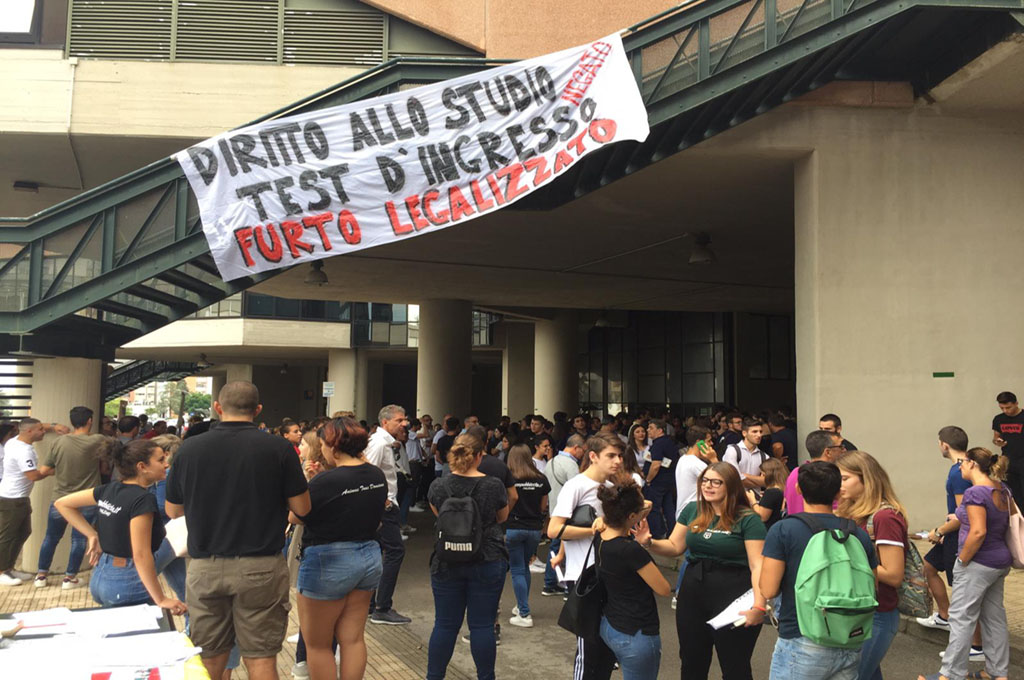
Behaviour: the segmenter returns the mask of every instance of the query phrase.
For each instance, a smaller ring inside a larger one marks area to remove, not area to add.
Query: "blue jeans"
[[[297,591],[308,598],[319,600],[341,600],[354,590],[372,591],[377,587],[382,575],[382,556],[378,543],[374,540],[362,541],[346,541],[303,547],[297,582]]]
[[[496,651],[494,628],[498,605],[509,564],[503,559],[487,562],[450,565],[430,576],[435,606],[435,621],[428,648],[427,680],[442,680],[451,659],[464,616],[467,620],[470,634],[470,649],[477,671],[477,680],[493,680]]]
[[[506,532],[506,541],[510,555],[510,569],[513,587],[520,616],[525,617],[530,616],[529,595],[531,576],[529,565],[531,558],[536,555],[541,536],[541,530],[509,529]]]
[[[54,553],[66,530],[68,524],[51,502],[48,516],[46,533],[41,545],[38,560],[38,572],[48,572],[53,560]],[[72,576],[78,574],[87,546],[87,539],[72,526],[71,541],[71,548],[65,575]],[[90,524],[95,524],[97,506],[81,508],[82,514]]]
[[[555,570],[550,566],[550,556],[558,553],[561,543],[561,539],[552,539],[549,546],[549,553],[545,557],[545,565],[544,586],[547,588],[557,588],[559,584]]]
[[[158,574],[163,574],[178,600],[185,603],[186,580],[187,576],[185,558],[176,556],[168,540],[165,538],[159,548],[154,554],[155,567]]]
[[[94,569],[90,579],[90,591],[95,601],[102,607],[115,607],[151,603],[151,598],[138,575],[133,559],[126,559],[126,566],[120,567],[113,566],[113,557],[105,553],[100,556],[99,561]]]
[[[675,490],[673,485],[663,483],[647,485],[643,490],[645,498],[652,502],[652,508],[648,516],[648,520],[652,536],[659,539],[667,537],[673,530],[675,523],[674,511],[675,507]]]
[[[861,650],[833,648],[816,644],[803,637],[790,639],[779,638],[776,643],[771,663],[770,680],[856,680]]]
[[[614,654],[621,668],[623,680],[657,680],[661,657],[661,646],[660,635],[647,635],[639,630],[632,636],[617,630],[609,623],[606,617],[602,617],[600,628],[600,637]]]
[[[872,636],[864,643],[861,649],[861,658],[859,663],[858,676],[859,680],[883,680],[880,664],[896,635],[900,619],[898,610],[895,609],[889,612],[876,612],[873,618]]]

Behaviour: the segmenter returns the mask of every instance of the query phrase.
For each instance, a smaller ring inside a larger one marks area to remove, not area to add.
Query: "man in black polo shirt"
[[[674,463],[679,459],[679,451],[673,439],[666,434],[666,424],[664,420],[652,419],[647,429],[650,446],[650,454],[651,462],[645,465],[644,473],[646,484],[644,491],[645,499],[652,501],[652,509],[648,517],[652,536],[659,538],[667,537],[674,527],[675,494]]]
[[[167,483],[166,512],[170,518],[187,517],[189,563],[187,602],[191,617],[191,639],[202,648],[202,660],[211,678],[221,678],[236,638],[251,679],[277,680],[276,656],[280,652],[287,628],[289,606],[289,576],[283,550],[289,510],[302,517],[311,510],[309,493],[299,460],[290,444],[282,438],[265,436],[252,422],[261,409],[257,386],[240,380],[223,386],[213,407],[222,421],[203,435],[188,438],[178,450]]]

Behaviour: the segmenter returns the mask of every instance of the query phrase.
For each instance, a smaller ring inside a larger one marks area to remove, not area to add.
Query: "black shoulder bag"
[[[605,585],[601,580],[599,571],[600,559],[600,538],[595,535],[584,562],[589,561],[595,545],[599,544],[596,562],[585,568],[568,593],[568,597],[559,616],[558,625],[588,642],[596,643],[600,638],[600,625],[607,596]]]

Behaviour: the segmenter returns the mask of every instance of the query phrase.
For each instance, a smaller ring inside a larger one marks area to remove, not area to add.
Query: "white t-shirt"
[[[3,477],[3,470],[4,452],[4,448],[3,444],[0,444],[0,481]]]
[[[446,434],[445,430],[442,428],[435,433],[432,439],[432,446],[437,444]],[[435,468],[435,473],[443,471],[445,469],[443,464],[435,459],[434,470]],[[429,455],[429,451],[427,451],[425,455]]]
[[[24,473],[38,468],[37,455],[33,446],[15,438],[8,441],[4,446],[4,475],[0,482],[0,497],[9,498],[22,498],[30,495],[34,482],[28,479]]]
[[[749,476],[757,476],[761,475],[760,466],[768,456],[757,447],[752,452],[746,446],[745,441],[741,441],[735,445],[729,445],[722,457],[722,461],[730,464],[740,472],[742,478]]]
[[[566,481],[558,495],[555,507],[551,513],[551,517],[571,518],[574,510],[582,505],[589,505],[593,507],[598,517],[603,517],[603,507],[597,496],[597,491],[602,484],[581,473]],[[565,547],[565,581],[574,582],[578,579],[583,569],[594,561],[593,553],[588,561],[586,558],[592,541],[587,539],[574,539],[561,542]],[[605,486],[612,486],[611,482],[605,481]]]
[[[537,470],[543,474],[548,464],[548,460],[544,459],[533,458],[533,463]]]
[[[676,514],[677,518],[688,503],[696,501],[698,492],[697,483],[699,476],[708,465],[702,459],[695,455],[682,455],[676,465],[675,478],[677,495]]]

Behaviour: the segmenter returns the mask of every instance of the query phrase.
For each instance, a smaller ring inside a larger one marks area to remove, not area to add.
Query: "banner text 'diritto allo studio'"
[[[625,139],[643,141],[649,133],[647,114],[618,35],[612,35],[587,45],[391,95],[274,120],[224,133],[176,154],[197,197],[206,238],[224,280],[381,245],[464,222],[502,208],[554,180],[585,155],[605,145]]]

